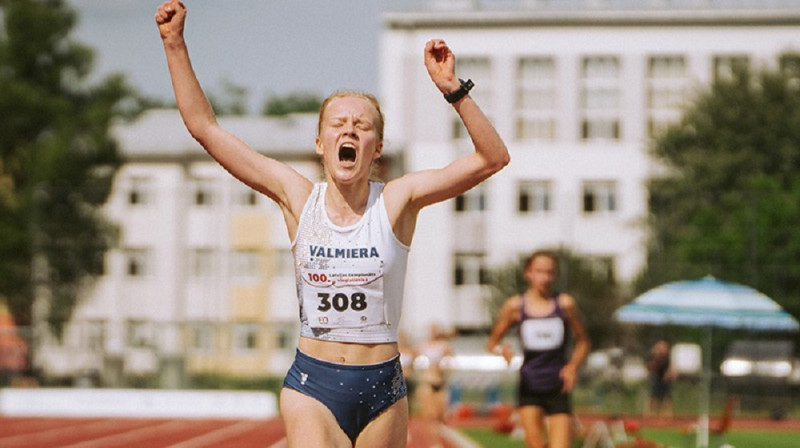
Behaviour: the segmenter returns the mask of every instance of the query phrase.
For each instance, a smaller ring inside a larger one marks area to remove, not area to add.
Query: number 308
[[[364,293],[356,292],[349,296],[343,293],[338,293],[333,295],[326,293],[318,293],[318,297],[320,300],[319,311],[328,311],[332,308],[337,311],[343,312],[349,309],[356,311],[361,311],[367,308],[366,296]]]

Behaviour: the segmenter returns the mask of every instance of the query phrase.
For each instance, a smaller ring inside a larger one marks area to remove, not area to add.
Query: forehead
[[[540,255],[535,257],[532,261],[530,265],[531,268],[542,269],[551,269],[555,267],[555,261],[550,257],[546,255]]]
[[[329,118],[344,117],[358,117],[363,119],[376,120],[378,111],[375,108],[367,99],[355,96],[344,96],[332,99],[326,107],[324,111],[324,115]]]

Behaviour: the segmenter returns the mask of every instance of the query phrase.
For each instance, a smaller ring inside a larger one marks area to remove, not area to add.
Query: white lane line
[[[199,436],[184,441],[176,444],[170,445],[164,448],[191,448],[211,446],[219,446],[213,444],[251,430],[263,424],[263,421],[241,421],[229,426],[224,427]]]
[[[286,438],[284,438],[269,446],[268,448],[283,448],[288,447],[288,442]]]
[[[443,425],[441,430],[445,439],[451,444],[460,448],[481,448],[479,445],[458,431],[452,428]]]

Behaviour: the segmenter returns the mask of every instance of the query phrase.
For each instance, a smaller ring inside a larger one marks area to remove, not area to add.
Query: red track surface
[[[285,447],[283,426],[280,419],[264,420],[129,419],[113,418],[60,418],[8,417],[0,416],[0,447],[11,448],[204,448],[212,447],[245,448]],[[424,448],[429,446],[420,421],[412,420],[410,424],[410,435],[409,448]],[[459,448],[447,442],[444,448]]]
[[[280,419],[262,420],[137,419],[107,418],[63,418],[7,417],[0,415],[0,448],[203,448],[217,447],[234,448],[285,448],[283,424]],[[773,421],[765,419],[752,420],[734,418],[732,429],[800,430],[800,420]],[[408,448],[426,448],[430,446],[420,421],[412,418],[409,429],[410,433]],[[632,417],[642,427],[684,427],[693,422],[689,419],[659,420]],[[487,418],[468,418],[453,423],[454,428],[471,426],[492,427],[498,420]],[[581,416],[582,423],[587,427],[597,420],[607,420],[599,416]],[[452,441],[446,440],[443,448],[461,448]]]

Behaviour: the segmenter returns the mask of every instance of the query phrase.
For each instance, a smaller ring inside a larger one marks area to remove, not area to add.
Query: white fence
[[[27,389],[6,388],[0,390],[0,415],[14,416],[63,417],[114,417],[147,418],[193,418],[268,419],[277,415],[277,404],[275,395],[267,392],[164,390],[116,389],[53,389],[49,388]]]

